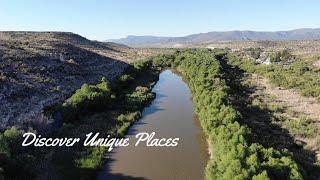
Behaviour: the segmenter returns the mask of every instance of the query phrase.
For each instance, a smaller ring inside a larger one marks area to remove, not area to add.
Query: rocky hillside
[[[101,79],[101,77],[106,77],[111,80],[121,73],[128,64],[125,62],[138,58],[149,55],[148,52],[142,52],[125,46],[112,43],[105,43],[89,40],[76,34],[65,32],[0,32],[0,126],[0,130],[9,125],[29,123],[36,124],[47,124],[52,121],[52,117],[46,117],[43,112],[44,108],[61,102],[84,83],[94,83]]]
[[[168,37],[146,36],[129,36],[125,38],[119,39],[114,39],[109,41],[136,47],[176,47],[187,46],[206,43],[224,41],[248,41],[252,40],[256,41],[267,40],[277,41],[282,40],[313,40],[320,39],[320,29],[303,28],[289,31],[264,32],[256,31],[229,31],[213,32],[194,34],[186,36],[180,37]]]

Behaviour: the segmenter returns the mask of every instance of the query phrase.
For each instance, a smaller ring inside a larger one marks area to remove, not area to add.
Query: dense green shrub
[[[258,59],[259,58],[262,51],[262,49],[260,48],[249,48],[246,50],[250,53],[248,54],[255,59]]]
[[[108,81],[104,78],[103,77],[100,83],[95,85],[91,85],[85,84],[79,89],[68,99],[63,103],[62,108],[62,114],[64,121],[69,122],[74,120],[80,116],[81,115],[91,111],[95,111],[97,109],[105,108],[111,101],[111,93]]]
[[[155,57],[152,60],[152,64],[153,66],[164,67],[171,67],[172,61],[174,60],[174,56],[172,55],[159,55]]]
[[[22,136],[23,132],[14,126],[9,128],[0,134],[0,175],[9,179],[15,179],[24,178],[24,177],[32,174],[35,170],[35,157],[31,153],[21,146],[22,140]]]
[[[130,74],[126,74],[128,73],[122,75],[122,76],[119,77],[117,83],[115,92],[116,90],[116,92],[120,91],[124,91],[122,90],[127,89],[132,85],[130,84],[134,83],[135,75],[132,71]]]
[[[271,63],[272,62],[280,62],[284,61],[282,62],[288,61],[295,58],[289,51],[290,50],[285,49],[280,51],[274,52],[269,55]]]
[[[145,106],[155,98],[155,93],[151,92],[150,88],[138,86],[134,91],[129,94],[126,94],[125,103],[126,109],[131,110],[138,110]]]
[[[128,74],[123,74],[125,75],[120,76],[119,81],[122,82],[127,82],[132,80],[135,79]]]
[[[117,133],[119,137],[121,137],[125,136],[125,135],[131,124],[130,122],[124,122],[121,126],[121,127],[117,129]]]
[[[99,147],[88,147],[86,152],[86,155],[84,155],[80,158],[75,160],[75,162],[77,165],[77,167],[84,168],[93,168],[97,167],[103,163],[103,161],[106,151],[107,150],[103,147],[97,146]]]
[[[122,114],[117,117],[117,120],[121,122],[131,122],[136,120],[140,118],[141,116],[141,112],[139,111],[135,111],[137,112],[126,113],[128,114]]]
[[[141,71],[147,70],[151,65],[151,61],[146,59],[142,59],[144,60],[140,60],[133,63],[133,67],[138,70]]]

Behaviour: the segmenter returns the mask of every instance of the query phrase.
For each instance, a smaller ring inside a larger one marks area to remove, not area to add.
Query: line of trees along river
[[[228,87],[223,76],[223,72],[219,61],[224,56],[225,52],[221,50],[186,50],[177,52],[173,55],[163,55],[154,58],[152,62],[154,66],[175,68],[183,74],[186,78],[193,95],[193,99],[196,106],[196,112],[198,115],[203,129],[209,140],[212,156],[206,167],[206,179],[299,179],[303,179],[303,172],[287,151],[280,151],[270,148],[267,149],[260,145],[250,141],[250,129],[241,123],[242,119],[241,114],[234,109],[230,104],[228,98]]]

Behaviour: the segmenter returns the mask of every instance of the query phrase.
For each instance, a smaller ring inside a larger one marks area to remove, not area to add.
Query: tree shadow
[[[97,178],[97,180],[146,180],[146,178],[142,177],[136,177],[128,175],[127,175],[120,173],[111,173],[111,168],[112,164],[116,161],[114,158],[108,158],[106,161],[105,165],[100,169],[100,173]],[[112,157],[112,153],[114,152],[110,152],[109,155],[109,157]]]
[[[252,94],[257,90],[256,88],[247,86],[240,83],[249,75],[239,68],[227,64],[227,58],[220,60],[223,70],[227,85],[230,87],[229,92],[229,98],[231,103],[235,108],[236,110],[240,112],[243,117],[243,121],[239,122],[247,126],[251,129],[251,135],[249,140],[253,143],[258,143],[262,145],[267,148],[271,147],[278,150],[288,150],[296,162],[301,166],[303,170],[306,175],[307,179],[316,179],[320,176],[320,172],[319,167],[314,164],[316,161],[316,152],[303,148],[303,144],[299,143],[294,137],[290,135],[288,130],[283,128],[279,125],[272,122],[273,114],[269,109],[256,107],[251,105],[254,97],[250,96]]]
[[[142,114],[142,118],[146,117],[147,116],[155,113],[156,112],[166,110],[160,106],[159,106],[158,102],[159,104],[159,99],[157,98],[159,98],[157,95],[156,99],[153,100],[150,105],[144,108]]]

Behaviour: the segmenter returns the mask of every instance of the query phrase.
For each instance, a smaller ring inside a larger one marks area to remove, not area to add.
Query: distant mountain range
[[[106,40],[109,42],[113,42],[122,44],[134,47],[162,47],[166,46],[173,47],[181,46],[198,44],[214,42],[223,41],[231,41],[266,40],[313,40],[320,39],[320,28],[313,29],[311,28],[303,28],[287,31],[277,31],[273,32],[263,31],[229,31],[213,32],[194,34],[186,36],[180,37],[169,37],[147,36],[134,36],[130,35],[125,38]]]

